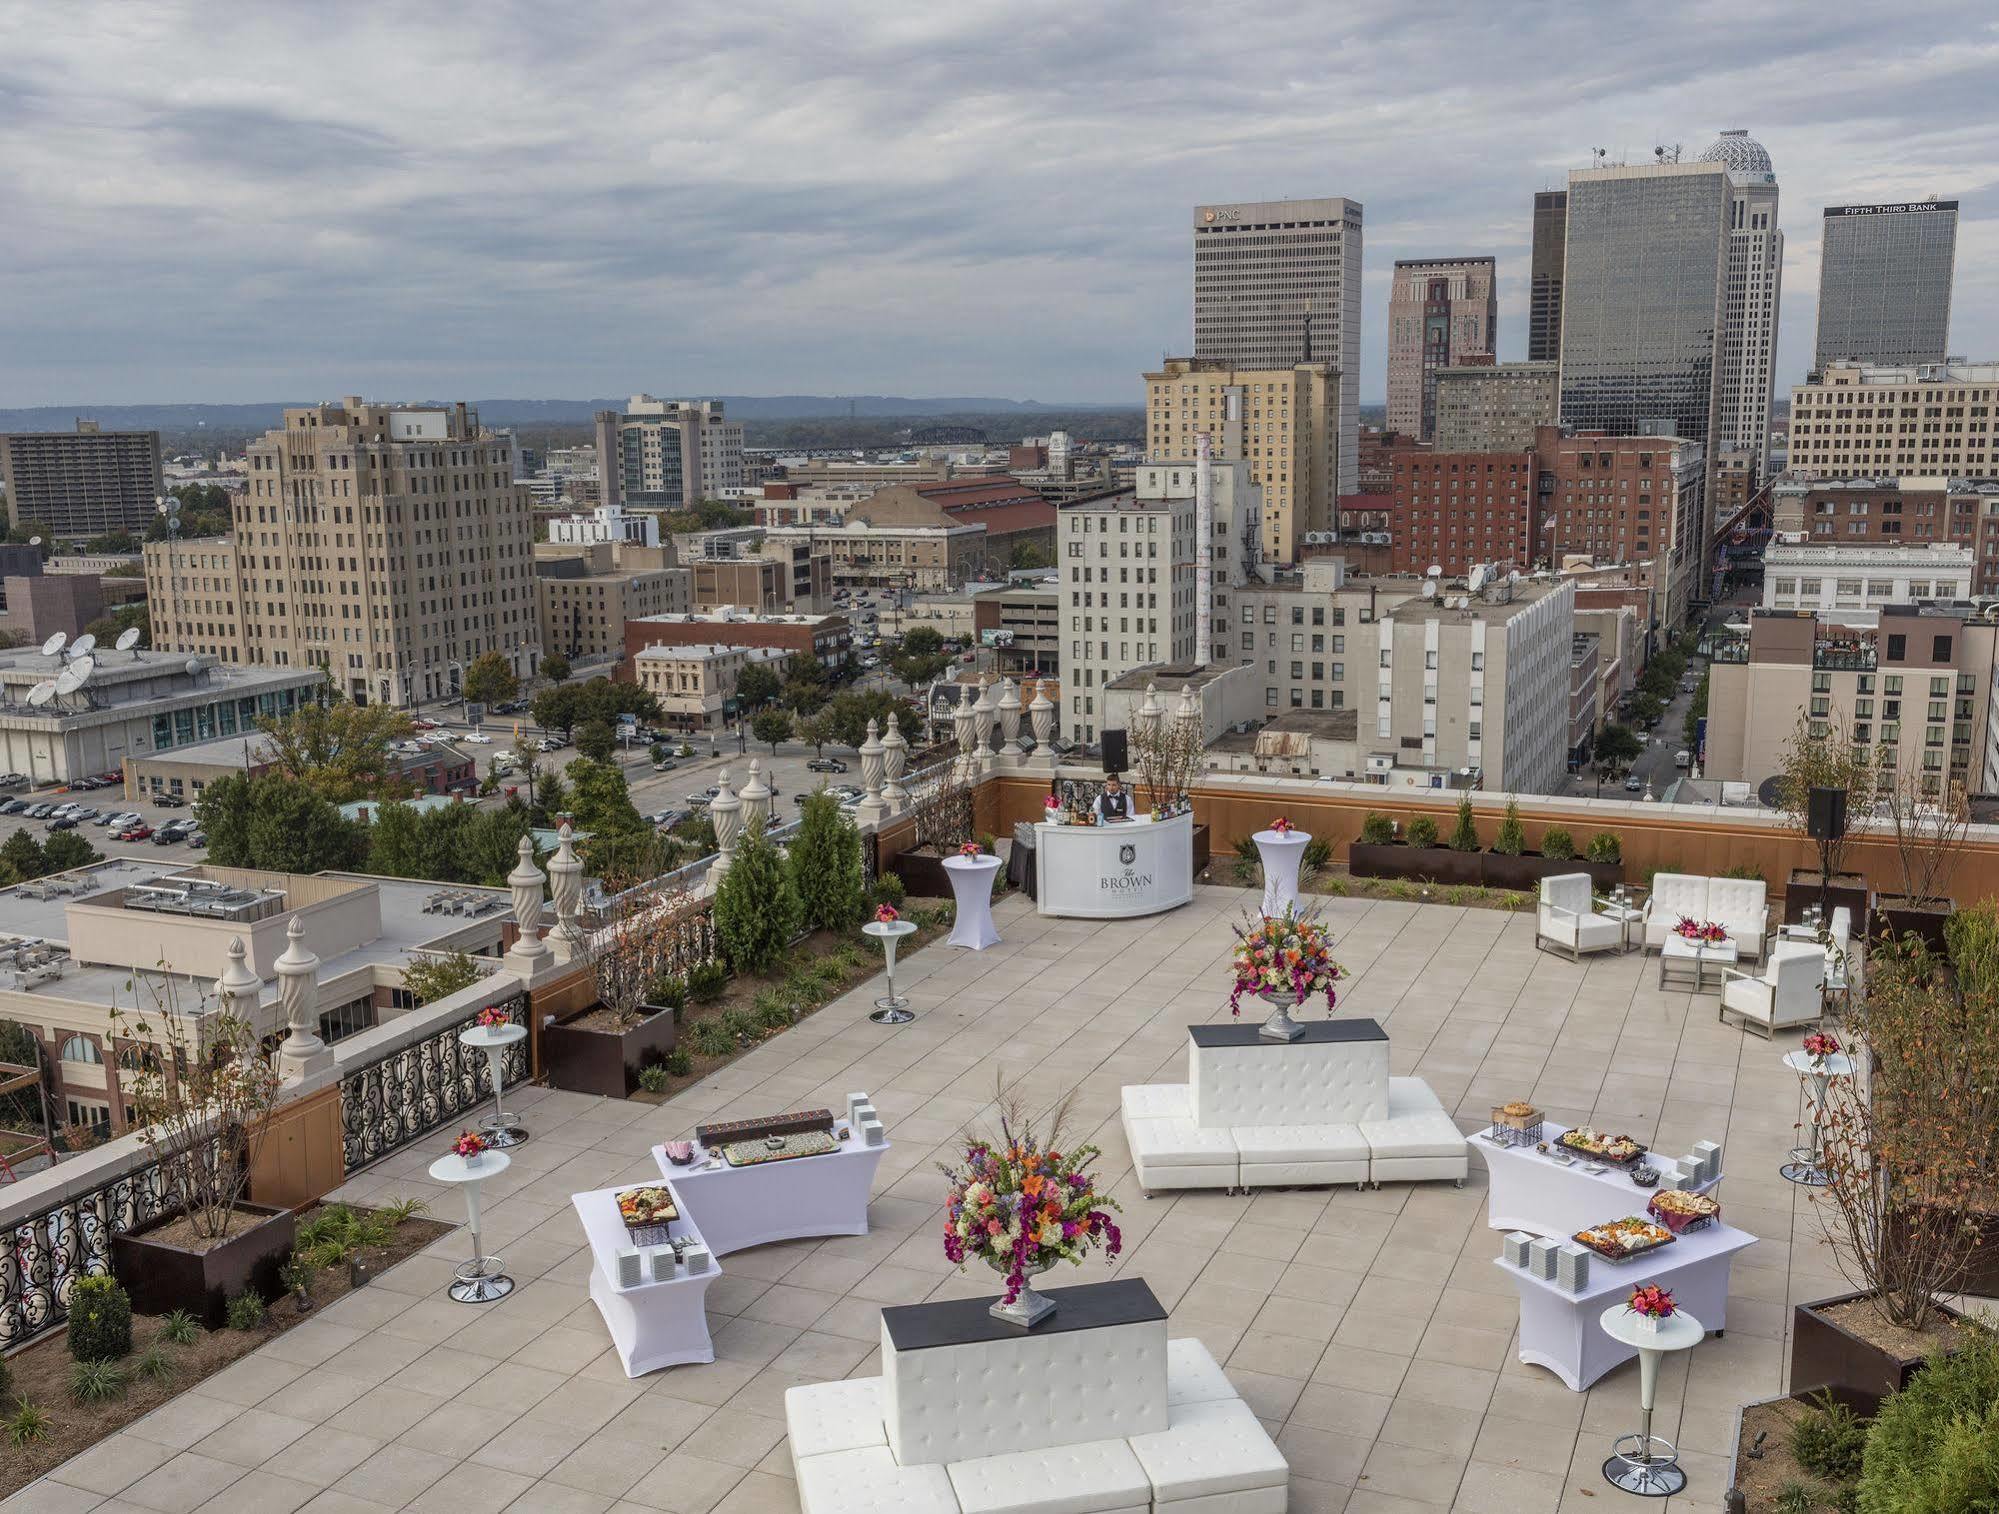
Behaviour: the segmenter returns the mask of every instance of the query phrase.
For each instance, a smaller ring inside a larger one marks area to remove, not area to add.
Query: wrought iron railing
[[[79,1278],[111,1273],[112,1237],[141,1228],[160,1218],[170,1207],[170,1191],[162,1161],[150,1159],[99,1187],[67,1197],[9,1226],[0,1242],[0,1351],[10,1350],[67,1324],[71,1294]],[[204,1158],[214,1160],[212,1142]]]
[[[372,1061],[344,1073],[340,1083],[340,1108],[343,1136],[344,1173],[351,1174],[410,1143],[492,1097],[486,1054],[461,1047],[458,1034],[476,1023],[476,1013]],[[527,1076],[527,1040],[506,1049],[502,1058],[503,1084],[511,1084]],[[529,999],[524,993],[496,1003],[515,1024],[528,1025]]]

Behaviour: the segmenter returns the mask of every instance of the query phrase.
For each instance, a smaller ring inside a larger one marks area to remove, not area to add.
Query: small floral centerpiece
[[[476,1132],[464,1130],[453,1144],[452,1153],[468,1161],[476,1161],[487,1149],[487,1141]]]
[[[983,855],[981,847],[977,843],[971,842],[966,842],[959,848],[959,855],[964,858],[975,859]]]
[[[1647,1284],[1633,1289],[1627,1300],[1627,1310],[1638,1317],[1641,1327],[1656,1330],[1664,1320],[1671,1318],[1678,1311],[1672,1292],[1654,1284]]]
[[[962,1164],[938,1167],[949,1183],[943,1246],[948,1260],[961,1267],[978,1259],[1005,1276],[1005,1295],[991,1313],[1014,1323],[1030,1325],[1054,1310],[1054,1302],[1035,1292],[1029,1280],[1062,1260],[1079,1266],[1091,1250],[1101,1247],[1108,1258],[1117,1258],[1122,1248],[1122,1233],[1108,1211],[1121,1207],[1101,1192],[1087,1166],[1100,1155],[1099,1147],[1084,1145],[1062,1149],[1066,1102],[1055,1111],[1045,1138],[1036,1131],[1017,1100],[1001,1096],[998,1140],[969,1139]]]
[[[1288,835],[1296,827],[1285,817],[1280,815],[1271,822],[1268,828],[1271,832],[1280,836]]]
[[[899,913],[892,905],[884,903],[877,908],[874,918],[878,922],[884,924],[893,924],[900,918]]]
[[[1051,812],[1061,809],[1061,802],[1056,795],[1052,792],[1044,796],[1044,810]]]
[[[1238,943],[1232,954],[1234,981],[1230,997],[1231,1017],[1240,1016],[1240,998],[1246,993],[1258,994],[1275,1007],[1262,1032],[1270,1039],[1295,1040],[1303,1031],[1290,1017],[1287,1006],[1302,1005],[1314,993],[1324,993],[1330,1014],[1336,1003],[1335,985],[1344,971],[1331,955],[1331,935],[1312,912],[1301,917],[1288,907],[1282,917],[1258,916],[1248,928],[1235,927]]]
[[[1714,945],[1726,939],[1726,928],[1720,924],[1712,921],[1698,921],[1690,916],[1681,916],[1673,928],[1676,935],[1700,945]]]
[[[1806,1035],[1801,1046],[1814,1063],[1821,1063],[1827,1058],[1840,1052],[1841,1044],[1835,1035],[1828,1032],[1814,1032]]]
[[[479,1012],[476,1022],[479,1028],[497,1028],[510,1025],[512,1021],[509,1011],[499,1006],[488,1006]]]

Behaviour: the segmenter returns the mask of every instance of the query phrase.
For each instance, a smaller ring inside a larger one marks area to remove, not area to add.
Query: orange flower
[[[1039,1174],[1030,1174],[1021,1181],[1021,1190],[1026,1197],[1033,1199],[1039,1198],[1046,1184],[1046,1180]]]

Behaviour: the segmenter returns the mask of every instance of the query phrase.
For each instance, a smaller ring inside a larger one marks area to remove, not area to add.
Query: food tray
[[[1578,1156],[1620,1167],[1628,1167],[1642,1160],[1646,1154],[1646,1148],[1638,1143],[1631,1155],[1622,1157],[1614,1156],[1586,1145],[1571,1142],[1568,1138],[1574,1131],[1565,1131],[1551,1143]]]
[[[739,1167],[769,1162],[831,1153],[837,1150],[837,1143],[830,1134],[822,1131],[812,1131],[729,1143],[722,1150],[728,1165]],[[767,1143],[774,1138],[779,1143],[774,1147]]]
[[[1658,1207],[1656,1194],[1647,1204],[1647,1218],[1678,1235],[1691,1234],[1715,1225],[1720,1217],[1720,1207],[1718,1201],[1713,1201],[1708,1213],[1689,1215]],[[1708,1197],[1704,1195],[1694,1195],[1697,1199]]]
[[[1663,1239],[1656,1239],[1632,1248],[1611,1249],[1587,1239],[1587,1229],[1570,1237],[1575,1243],[1613,1263],[1620,1263],[1632,1260],[1671,1244],[1675,1237],[1670,1232]]]
[[[697,1126],[696,1137],[700,1144],[712,1148],[734,1142],[779,1135],[818,1131],[830,1134],[834,1127],[834,1116],[829,1109],[817,1109],[728,1121]]]

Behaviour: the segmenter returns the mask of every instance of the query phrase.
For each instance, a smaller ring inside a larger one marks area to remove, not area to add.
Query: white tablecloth
[[[863,1146],[857,1134],[832,1153],[743,1166],[677,1167],[668,1162],[663,1145],[654,1147],[654,1155],[684,1215],[696,1225],[713,1254],[720,1256],[759,1244],[804,1237],[867,1234],[867,1205],[880,1160],[892,1145]]]
[[[1255,833],[1253,839],[1258,849],[1266,882],[1261,905],[1262,915],[1280,917],[1287,908],[1296,908],[1299,902],[1298,881],[1303,854],[1313,837],[1299,830],[1282,833],[1267,830]]]
[[[991,915],[992,880],[1002,864],[998,857],[988,854],[977,858],[953,857],[945,859],[943,865],[951,880],[956,904],[953,929],[948,944],[982,950],[1001,941]]]
[[[715,1356],[705,1316],[705,1297],[709,1284],[722,1273],[712,1257],[704,1271],[622,1290],[617,1284],[617,1253],[632,1244],[614,1198],[621,1189],[606,1189],[573,1194],[570,1199],[585,1230],[594,1258],[589,1291],[606,1324],[628,1376],[633,1377],[676,1364],[713,1362]],[[715,1247],[689,1217],[683,1201],[682,1217],[670,1226],[671,1235]]]
[[[1585,1172],[1582,1160],[1566,1167],[1529,1148],[1495,1146],[1480,1136],[1474,1136],[1468,1144],[1484,1161],[1488,1170],[1488,1224],[1497,1229],[1565,1239],[1586,1227],[1628,1215],[1642,1215],[1653,1190],[1640,1189],[1630,1181],[1625,1169],[1613,1166],[1597,1176]],[[1564,1127],[1545,1125],[1542,1139],[1551,1145]],[[1695,1192],[1706,1192],[1720,1184],[1722,1174],[1709,1184],[1689,1185]]]
[[[1520,1297],[1520,1361],[1549,1368],[1574,1392],[1587,1388],[1611,1369],[1636,1355],[1635,1348],[1606,1334],[1599,1324],[1604,1310],[1638,1286],[1655,1283],[1672,1291],[1678,1304],[1713,1331],[1725,1329],[1729,1271],[1734,1254],[1756,1242],[1755,1236],[1723,1224],[1680,1237],[1659,1250],[1619,1264],[1591,1254],[1589,1287],[1573,1294],[1496,1258],[1494,1264],[1510,1277]]]

